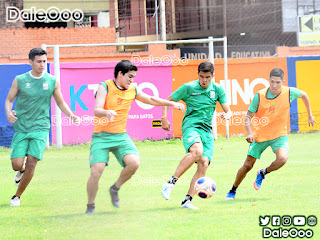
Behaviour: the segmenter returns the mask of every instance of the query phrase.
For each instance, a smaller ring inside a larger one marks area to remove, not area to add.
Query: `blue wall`
[[[31,70],[31,66],[28,64],[10,64],[6,65],[0,65],[0,74],[1,78],[0,91],[0,146],[10,147],[12,139],[14,134],[13,125],[8,122],[6,117],[4,103],[5,105],[5,100],[10,89],[13,81],[16,76],[24,73]],[[52,135],[50,129],[49,136],[49,142],[52,143]],[[50,71],[50,65],[48,62],[47,67],[49,73]],[[16,103],[14,101],[13,110]]]
[[[11,145],[11,141],[14,133],[13,128],[13,124],[11,124],[7,121],[4,104],[5,104],[5,100],[10,89],[15,76],[31,70],[31,66],[27,64],[11,64],[9,65],[0,65],[0,74],[1,78],[0,91],[0,146],[5,146],[9,147]]]
[[[288,86],[291,87],[297,87],[296,80],[296,57],[287,57],[287,61],[288,79]],[[297,100],[295,100],[291,102],[290,109],[290,131],[293,132],[299,132],[298,110],[297,104]]]

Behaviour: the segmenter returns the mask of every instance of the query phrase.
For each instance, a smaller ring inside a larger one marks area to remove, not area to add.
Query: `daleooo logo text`
[[[310,229],[299,229],[295,228],[285,229],[279,228],[277,229],[263,228],[263,238],[297,238],[295,237],[301,238],[305,238],[303,237],[309,238],[313,237],[313,231]]]
[[[31,9],[23,9],[21,10],[16,7],[12,6],[8,6],[10,7],[6,7],[6,21],[9,22],[15,22],[19,21],[26,22],[56,22],[60,21],[67,22],[73,20],[71,21],[77,22],[82,21],[84,17],[84,14],[82,10],[78,9],[71,10],[67,9],[60,10],[59,8],[55,7],[51,7],[46,10],[42,9],[37,9],[34,7],[29,8]]]

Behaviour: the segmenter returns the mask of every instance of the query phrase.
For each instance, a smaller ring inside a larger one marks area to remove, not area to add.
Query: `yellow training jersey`
[[[125,90],[120,90],[115,84],[113,80],[107,80],[105,81],[107,88],[107,94],[104,106],[104,109],[109,110],[113,110],[118,114],[114,118],[113,122],[110,122],[108,118],[104,117],[105,118],[95,117],[94,125],[95,125],[94,129],[94,133],[99,133],[103,131],[113,133],[122,133],[126,132],[126,126],[128,113],[130,109],[132,101],[136,98],[137,91],[133,84],[130,85],[129,89]]]
[[[255,115],[259,120],[259,124],[255,124],[254,125],[255,121],[253,121],[253,126],[254,130],[253,133],[254,137],[257,142],[262,142],[272,140],[282,136],[287,135],[287,124],[289,115],[290,107],[290,88],[283,86],[281,92],[276,98],[272,99],[267,99],[267,94],[268,88],[263,89],[259,91],[259,106],[257,111]]]

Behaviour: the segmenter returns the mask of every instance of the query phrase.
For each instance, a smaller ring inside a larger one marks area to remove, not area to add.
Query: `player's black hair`
[[[198,67],[198,74],[200,71],[205,72],[210,72],[212,75],[214,72],[214,66],[211,62],[207,61],[203,61],[205,62],[200,63]]]
[[[114,69],[114,77],[117,78],[119,72],[121,72],[123,75],[130,71],[138,71],[138,68],[132,63],[128,60],[120,60],[122,61],[118,62]]]
[[[32,62],[35,58],[35,56],[38,56],[47,55],[47,51],[41,48],[34,48],[30,50],[29,54],[29,58]]]
[[[280,77],[283,81],[284,76],[284,73],[282,69],[278,68],[275,68],[271,70],[270,75],[270,79],[272,76],[276,77]]]

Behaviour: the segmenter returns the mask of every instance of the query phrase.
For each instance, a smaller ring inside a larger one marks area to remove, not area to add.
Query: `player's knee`
[[[102,175],[103,171],[102,169],[96,168],[93,166],[91,168],[91,176],[96,179],[100,179],[101,175]]]
[[[254,163],[250,162],[245,162],[243,166],[243,169],[247,172],[249,172],[253,167]]]
[[[197,149],[193,149],[191,152],[192,156],[194,157],[195,161],[198,161],[201,157],[203,153],[203,149],[199,148],[195,148]]]
[[[131,160],[131,168],[135,169],[136,170],[139,168],[140,164],[140,160],[138,157],[136,160],[135,158],[132,162]]]
[[[137,170],[139,168],[140,164],[140,158],[138,156],[132,155],[133,156],[129,156],[131,157],[129,158],[124,159],[124,161],[125,165],[129,167],[134,170]]]
[[[244,172],[249,172],[253,167],[255,163],[256,159],[248,155],[243,165],[242,170],[246,171]]]
[[[23,163],[21,164],[22,163],[12,162],[12,167],[14,171],[20,171],[22,169]]]
[[[206,158],[202,158],[197,162],[199,167],[200,168],[204,170],[206,170],[208,168],[209,164],[209,160]]]
[[[17,159],[11,159],[12,167],[14,171],[18,171],[22,170],[24,164],[24,160],[22,157],[22,159],[15,158]]]
[[[288,157],[286,156],[282,156],[278,158],[277,161],[282,165],[286,164],[286,163],[288,159]]]

